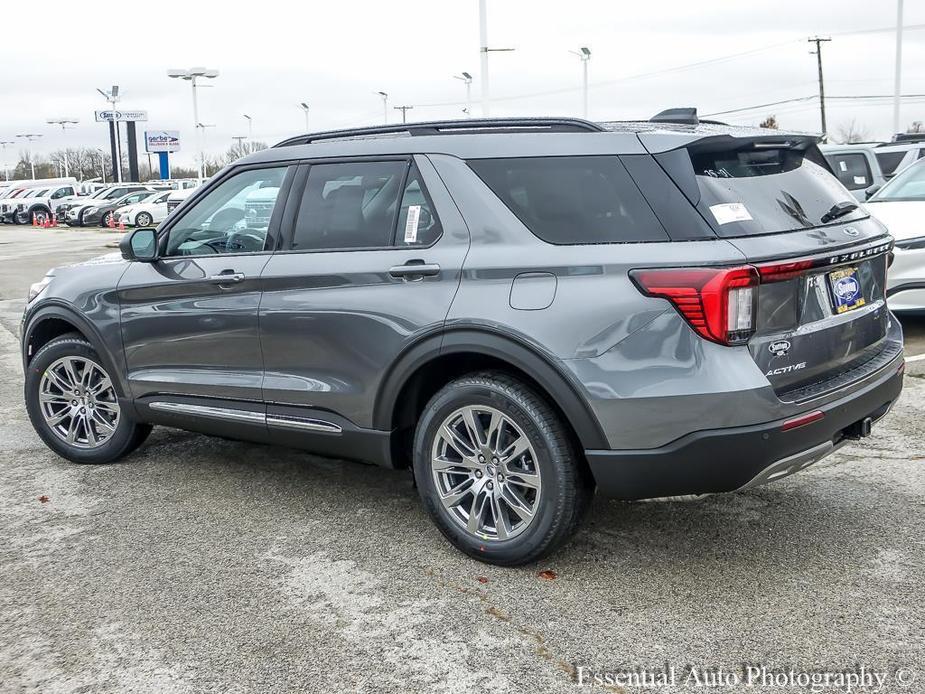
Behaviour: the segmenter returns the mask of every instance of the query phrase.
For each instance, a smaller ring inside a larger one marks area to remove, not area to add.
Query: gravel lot
[[[102,231],[0,229],[0,690],[54,692],[514,691],[579,692],[574,673],[675,665],[677,686],[626,691],[696,691],[681,680],[689,665],[740,672],[743,662],[783,670],[845,670],[861,666],[890,673],[882,692],[925,692],[925,421],[925,360],[909,362],[903,400],[862,446],[851,446],[802,474],[753,491],[686,502],[621,503],[597,500],[582,532],[569,547],[541,565],[513,570],[482,566],[451,549],[423,514],[407,474],[159,428],[137,454],[121,464],[97,467],[72,466],[47,450],[32,431],[21,402],[22,377],[16,332],[26,288],[52,266],[100,254],[117,236]],[[925,353],[925,322],[909,325],[909,354]],[[903,667],[918,675],[918,682],[903,689],[893,673]],[[757,687],[746,691],[790,692],[808,689]],[[710,689],[741,693],[742,685]]]

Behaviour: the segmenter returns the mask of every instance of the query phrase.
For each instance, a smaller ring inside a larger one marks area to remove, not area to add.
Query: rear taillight
[[[646,295],[668,299],[698,334],[707,339],[724,345],[733,345],[746,343],[755,330],[757,300],[758,272],[752,265],[728,268],[671,268],[636,270],[631,271],[630,276]]]

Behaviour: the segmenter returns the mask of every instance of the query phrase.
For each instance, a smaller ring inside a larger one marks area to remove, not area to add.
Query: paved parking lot
[[[22,379],[16,334],[26,288],[51,266],[100,254],[118,236],[102,231],[0,229],[0,691],[78,692],[491,691],[577,692],[576,671],[695,666],[740,671],[744,662],[782,670],[917,669],[918,683],[905,690],[892,680],[881,691],[923,691],[925,677],[925,421],[925,359],[908,363],[905,396],[862,446],[852,446],[798,476],[750,492],[683,502],[621,503],[597,500],[583,530],[570,546],[539,566],[511,570],[482,565],[453,551],[423,514],[407,474],[328,460],[300,453],[158,428],[140,451],[121,464],[91,468],[71,465],[45,449],[29,425],[21,400]],[[907,325],[910,354],[925,354],[925,321]],[[679,681],[676,687],[644,691],[694,691]],[[750,691],[797,691],[757,687]]]

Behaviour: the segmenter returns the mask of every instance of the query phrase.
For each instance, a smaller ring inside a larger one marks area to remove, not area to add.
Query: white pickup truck
[[[9,204],[8,209],[2,210],[4,221],[8,220],[18,224],[27,224],[34,219],[42,223],[52,215],[58,213],[58,209],[63,199],[75,195],[75,187],[71,184],[55,185],[41,189],[32,195],[5,201]]]

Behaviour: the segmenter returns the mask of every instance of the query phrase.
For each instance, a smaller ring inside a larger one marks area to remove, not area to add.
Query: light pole
[[[238,149],[238,153],[241,157],[246,153],[244,147],[243,142],[248,140],[248,138],[244,136],[232,136],[231,139],[236,142]]]
[[[306,133],[309,132],[309,105],[305,102],[300,102],[300,107],[304,113],[305,123],[305,129]]]
[[[479,22],[480,44],[480,66],[481,72],[480,76],[481,88],[482,116],[487,118],[490,114],[490,90],[488,56],[489,52],[509,52],[515,50],[512,48],[489,48],[488,43],[487,16],[487,4],[486,0],[479,0]]]
[[[58,118],[56,119],[48,119],[46,123],[53,125],[60,125],[63,134],[69,125],[76,125],[80,120],[73,118]],[[64,152],[64,176],[69,177],[68,159],[66,146]]]
[[[33,142],[43,136],[40,134],[27,133],[25,134],[17,134],[16,137],[20,138],[24,138],[30,143],[30,147],[27,149],[31,171],[31,180],[35,181],[35,175],[34,162],[31,150],[31,144]]]
[[[586,120],[589,115],[588,75],[588,66],[592,52],[586,47],[582,47],[577,51],[569,51],[580,58],[583,70],[583,116]]]
[[[200,162],[201,166],[200,173],[201,173],[200,178],[204,180],[205,163],[204,159],[205,155],[205,129],[207,128],[216,127],[215,124],[207,124],[199,122],[196,125],[200,132],[201,150],[201,155]]]
[[[99,153],[102,183],[106,184],[105,159],[105,152],[101,149],[97,148],[96,151]]]
[[[383,124],[388,124],[388,93],[381,91],[376,92],[381,96],[383,103]]]
[[[167,70],[168,77],[182,79],[190,82],[192,87],[193,105],[193,115],[195,128],[202,128],[199,139],[199,164],[198,171],[200,180],[204,179],[204,165],[205,147],[204,143],[205,137],[204,132],[204,128],[209,126],[203,126],[199,121],[197,87],[197,79],[203,77],[209,79],[213,79],[219,76],[219,71],[215,69],[210,69],[203,67],[194,67],[187,70],[177,69]]]
[[[242,114],[245,119],[247,120],[248,124],[248,139],[253,141],[253,120],[251,116],[247,114]]]
[[[893,117],[893,133],[897,135],[900,131],[900,110],[901,88],[902,60],[903,18],[903,0],[897,0],[896,52],[895,61],[894,92]]]
[[[113,117],[112,122],[114,128],[116,148],[115,155],[117,160],[116,165],[117,182],[122,182],[121,157],[121,134],[119,125],[119,121],[116,114],[116,104],[119,99],[119,89],[118,85],[113,85],[110,91],[108,92],[98,88],[97,91],[111,104]]]
[[[3,164],[5,175],[5,180],[9,182],[9,168],[5,153],[7,146],[11,145],[16,143],[13,141],[0,141],[0,151],[2,151],[4,160]]]
[[[454,78],[464,82],[466,89],[466,116],[471,118],[471,91],[472,77],[470,73],[462,71],[460,75],[454,75]]]

